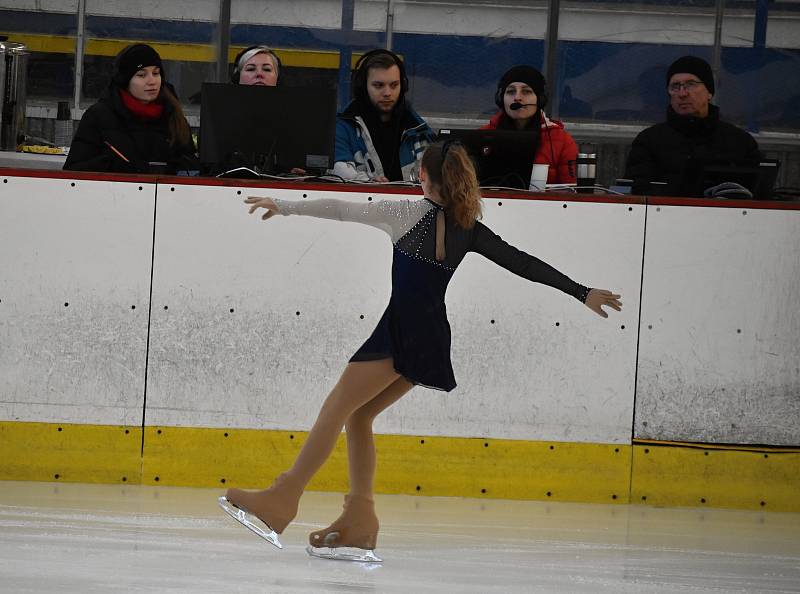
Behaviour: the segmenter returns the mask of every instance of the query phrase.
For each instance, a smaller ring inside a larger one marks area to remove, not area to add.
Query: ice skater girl
[[[577,283],[544,262],[507,244],[480,221],[481,199],[474,167],[464,148],[457,143],[437,143],[427,148],[421,161],[420,180],[424,194],[423,198],[385,199],[361,204],[329,198],[294,202],[269,198],[247,197],[251,215],[264,208],[264,221],[276,214],[299,215],[363,223],[380,228],[390,236],[393,244],[392,291],[388,306],[371,336],[355,353],[325,401],[303,447],[291,468],[279,476],[267,490],[253,492],[231,489],[218,501],[232,517],[280,548],[278,537],[297,514],[299,500],[307,484],[328,458],[343,427],[346,432],[349,470],[349,489],[341,516],[327,528],[310,534],[308,552],[314,556],[365,561],[381,561],[374,553],[379,525],[373,502],[376,461],[372,426],[374,418],[417,384],[450,392],[456,385],[450,358],[450,329],[445,308],[445,292],[454,272],[468,252],[476,252],[523,278],[552,286],[574,297],[602,317],[608,317],[602,306],[621,310],[620,296],[605,290],[591,289]]]

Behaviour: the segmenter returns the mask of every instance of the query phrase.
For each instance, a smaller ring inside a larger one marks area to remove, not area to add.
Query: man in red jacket
[[[539,71],[527,65],[520,65],[510,68],[498,81],[495,102],[500,109],[482,129],[533,130],[539,130],[539,134],[535,136],[537,148],[533,163],[549,165],[547,183],[576,183],[576,162],[578,151],[575,141],[565,129],[561,122],[547,118],[544,111],[548,99],[545,79]]]

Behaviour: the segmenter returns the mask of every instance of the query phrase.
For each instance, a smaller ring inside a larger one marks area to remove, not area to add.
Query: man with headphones
[[[517,65],[508,70],[498,82],[494,100],[500,110],[482,129],[498,129],[540,131],[534,138],[536,149],[534,155],[534,164],[549,164],[547,183],[576,183],[576,163],[578,151],[577,145],[562,123],[548,118],[544,111],[548,101],[547,88],[545,78],[538,70],[526,65]]]
[[[408,81],[402,60],[392,52],[381,48],[366,53],[357,62],[352,76],[351,87],[352,101],[337,118],[334,163],[333,173],[347,180],[386,182],[416,179],[416,174],[424,149],[435,140],[434,133],[424,120],[411,108],[405,97],[408,90]]]

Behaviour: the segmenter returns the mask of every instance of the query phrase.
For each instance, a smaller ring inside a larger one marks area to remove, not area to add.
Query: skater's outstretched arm
[[[576,282],[545,262],[518,249],[503,240],[482,223],[476,222],[471,249],[510,271],[533,282],[538,282],[558,289],[585,303],[593,311],[605,318],[608,314],[601,308],[606,305],[620,312],[622,305],[618,295],[603,289],[591,289]]]
[[[276,214],[287,215],[302,215],[341,221],[357,222],[380,228],[389,234],[394,241],[407,232],[431,207],[425,201],[417,199],[385,199],[361,203],[333,198],[326,198],[291,201],[273,198],[256,197],[252,196],[245,200],[251,214],[263,209],[262,219],[267,220]]]

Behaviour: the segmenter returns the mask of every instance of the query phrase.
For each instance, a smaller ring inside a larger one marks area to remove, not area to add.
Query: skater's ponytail
[[[481,215],[481,197],[474,165],[467,152],[459,142],[446,141],[430,145],[424,153],[421,164],[429,178],[430,182],[444,201],[445,210],[454,217],[455,221],[463,228],[470,229]]]

